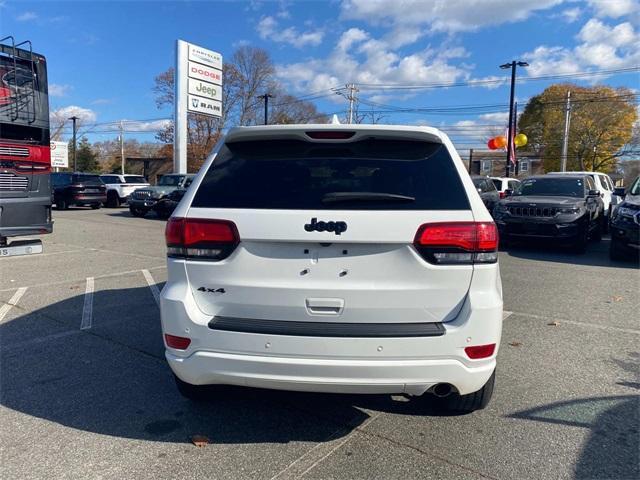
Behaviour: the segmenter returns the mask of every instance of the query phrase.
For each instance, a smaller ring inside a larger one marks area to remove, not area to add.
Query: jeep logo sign
[[[188,78],[188,93],[192,95],[203,97],[211,100],[222,101],[222,90],[220,86],[210,83],[195,79]]]
[[[304,225],[304,229],[308,232],[316,231],[321,232],[327,231],[328,232],[333,232],[337,235],[340,235],[347,230],[347,223],[343,221],[318,221],[315,217],[311,219],[310,223]]]

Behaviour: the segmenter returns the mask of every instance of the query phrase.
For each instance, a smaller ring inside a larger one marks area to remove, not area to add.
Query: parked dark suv
[[[624,201],[613,210],[610,228],[611,233],[610,252],[611,259],[618,260],[628,257],[637,256],[640,251],[640,177],[637,177],[630,187],[626,192],[621,188],[616,190],[616,194],[624,197]]]
[[[500,241],[504,246],[509,240],[520,239],[547,239],[571,245],[576,252],[584,252],[589,238],[600,240],[604,227],[604,205],[591,177],[583,175],[546,175],[529,177],[522,182],[518,189],[506,198],[499,202],[494,211],[494,217],[500,233]]]
[[[73,205],[87,205],[94,209],[100,208],[103,202],[107,201],[106,188],[99,175],[86,173],[72,173],[60,172],[51,174],[52,192],[53,202],[59,210],[64,210]]]
[[[482,200],[489,212],[493,215],[493,211],[500,198],[500,194],[491,178],[480,176],[471,176],[473,182]]]

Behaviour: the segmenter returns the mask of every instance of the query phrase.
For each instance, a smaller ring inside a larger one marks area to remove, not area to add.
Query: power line
[[[363,90],[413,90],[437,88],[444,88],[470,86],[495,85],[509,82],[507,76],[501,78],[482,80],[474,80],[455,82],[423,84],[382,84],[360,83],[356,85]],[[630,73],[640,71],[640,66],[618,69],[584,72],[579,72],[564,74],[534,76],[520,77],[519,82],[559,79],[588,77]]]

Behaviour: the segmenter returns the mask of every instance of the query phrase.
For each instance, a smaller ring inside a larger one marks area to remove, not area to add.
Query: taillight
[[[499,193],[499,197],[500,199],[504,199],[506,197],[506,193],[504,191],[500,191]]]
[[[168,334],[165,334],[165,341],[168,347],[181,350],[186,350],[192,341],[189,338],[185,337],[176,336]]]
[[[174,258],[191,258],[217,261],[227,258],[235,249],[239,242],[239,237],[236,226],[233,222],[222,220],[179,218],[170,218],[167,223],[165,233],[167,248],[167,256]]]
[[[482,345],[465,347],[465,352],[470,359],[478,359],[491,357],[494,353],[496,344],[485,344],[487,345]]]
[[[424,224],[418,229],[414,241],[414,246],[424,259],[434,264],[459,264],[492,263],[497,262],[498,236],[497,228],[493,222],[453,222],[449,223],[436,223]]]

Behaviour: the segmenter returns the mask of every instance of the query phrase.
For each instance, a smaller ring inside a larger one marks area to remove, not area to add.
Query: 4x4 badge
[[[321,221],[317,222],[317,218],[313,217],[309,223],[304,225],[304,229],[308,232],[316,231],[321,232],[326,231],[331,232],[335,232],[336,235],[340,235],[347,230],[347,223],[343,221],[327,221],[329,222]]]

